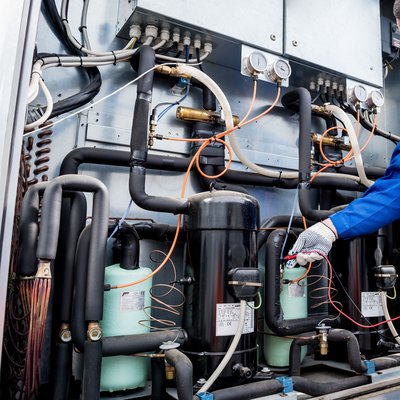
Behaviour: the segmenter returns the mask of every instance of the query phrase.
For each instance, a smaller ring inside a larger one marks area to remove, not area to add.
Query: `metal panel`
[[[120,0],[118,25],[121,29],[125,22],[123,31],[127,31],[134,20],[133,10],[142,12],[146,14],[157,14],[161,19],[171,21],[180,21],[185,26],[191,25],[205,31],[225,36],[231,40],[248,44],[281,54],[283,42],[283,0],[253,0],[250,5],[245,6],[241,0],[224,0],[220,1],[206,0],[201,1],[195,0],[172,0],[168,1],[162,0],[136,0],[132,2],[128,0]]]
[[[379,0],[326,0],[322,2],[318,0],[285,0],[285,37],[284,50],[286,55],[339,73],[376,86],[382,87],[382,71],[380,17]]]

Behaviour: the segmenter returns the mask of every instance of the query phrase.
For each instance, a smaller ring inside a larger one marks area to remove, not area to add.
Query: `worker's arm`
[[[299,235],[298,239],[290,252],[297,255],[297,262],[302,265],[322,258],[321,254],[327,255],[332,247],[332,243],[338,238],[347,239],[368,234],[393,221],[400,218],[400,144],[398,144],[393,153],[390,164],[386,171],[384,176],[376,181],[364,194],[361,198],[354,201],[345,209],[335,214],[328,219],[316,224]]]

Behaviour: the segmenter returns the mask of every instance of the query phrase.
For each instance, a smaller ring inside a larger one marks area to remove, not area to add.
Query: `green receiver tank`
[[[300,281],[295,283],[285,283],[281,285],[280,302],[285,319],[288,320],[307,317],[307,279],[305,278]],[[278,336],[271,331],[265,323],[266,334],[264,337],[264,354],[267,365],[275,367],[285,367],[289,366],[289,356],[292,340]],[[306,268],[301,267],[289,269],[284,267],[281,281],[286,282],[296,280],[305,274]],[[301,354],[303,360],[306,354],[307,348],[303,345]]]
[[[152,285],[152,279],[148,279],[142,283],[124,288],[107,291],[104,296],[104,304],[102,326],[104,337],[138,334],[149,332],[149,327],[143,326],[138,322],[148,319],[143,308],[150,306],[151,302],[149,291]],[[121,356],[104,357],[102,361],[101,390],[110,392],[117,391],[129,390],[145,386],[149,367],[147,358],[143,357]],[[139,239],[133,233],[129,227],[121,233],[121,263],[106,267],[105,276],[105,283],[114,286],[133,282],[145,277],[152,272],[150,268],[138,267]]]

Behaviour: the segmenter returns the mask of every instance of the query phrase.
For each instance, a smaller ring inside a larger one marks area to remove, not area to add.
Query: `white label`
[[[306,296],[305,295],[305,284],[291,283],[289,283],[288,290],[288,296],[291,297],[297,297],[297,298]]]
[[[361,303],[361,309],[363,316],[368,317],[376,317],[383,316],[384,314],[381,297],[381,292],[362,292]]]
[[[236,303],[225,303],[221,304],[216,304],[216,336],[232,336],[236,333],[239,321],[240,311],[240,304]],[[242,333],[245,334],[254,332],[254,311],[251,307],[246,307],[244,328]],[[247,303],[254,308],[254,302]]]
[[[122,291],[120,295],[120,311],[123,312],[130,311],[128,312],[138,311],[142,311],[144,307],[145,291],[133,291],[135,292],[127,291]]]

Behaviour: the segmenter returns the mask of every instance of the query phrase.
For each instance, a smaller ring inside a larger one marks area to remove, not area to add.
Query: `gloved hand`
[[[306,230],[300,234],[297,240],[292,248],[289,252],[290,255],[297,254],[296,260],[299,265],[304,265],[310,262],[320,260],[324,257],[320,254],[327,256],[332,247],[333,242],[337,239],[333,230],[323,223],[319,222]]]

